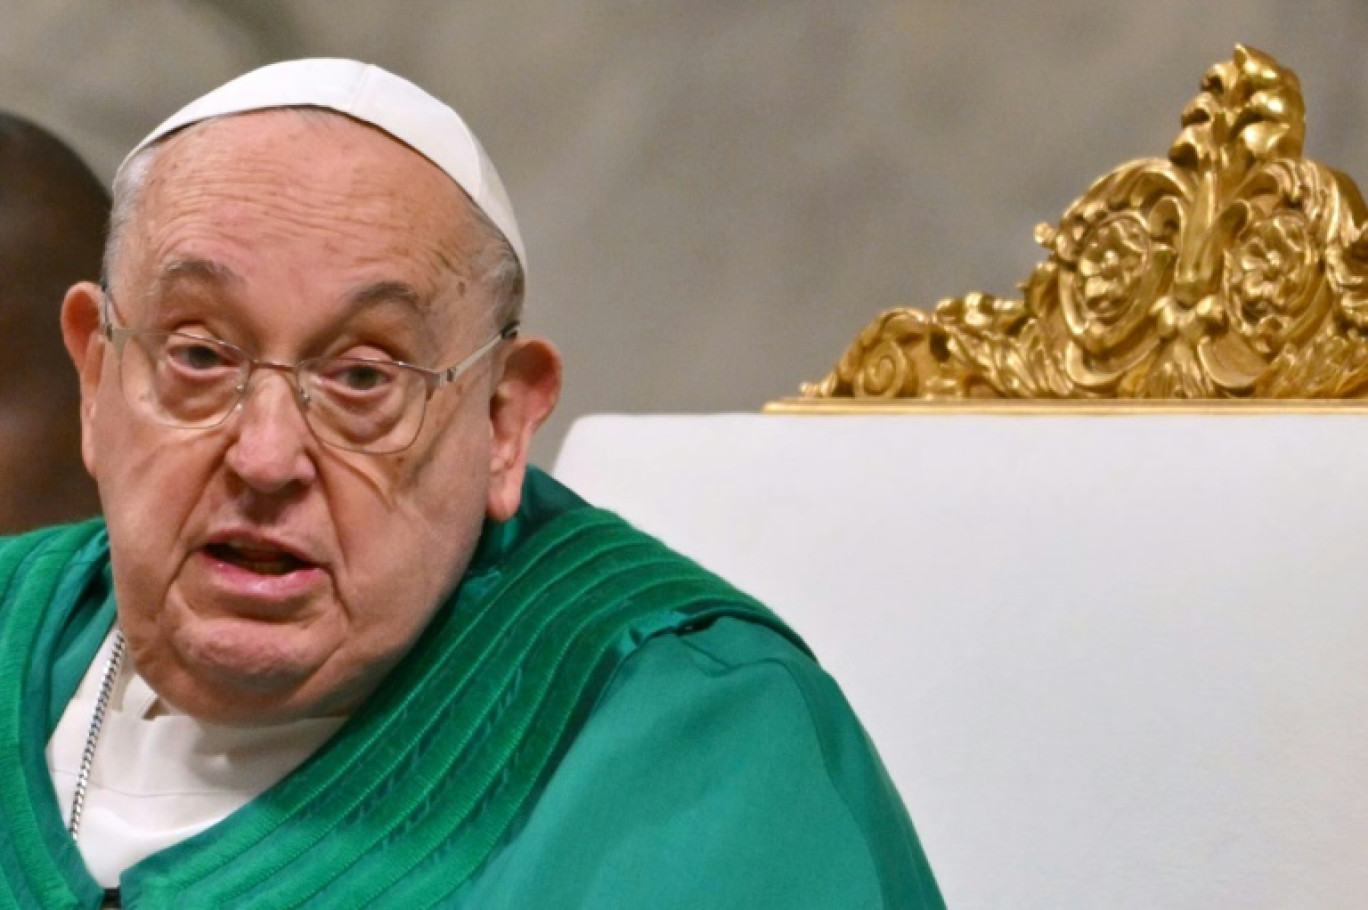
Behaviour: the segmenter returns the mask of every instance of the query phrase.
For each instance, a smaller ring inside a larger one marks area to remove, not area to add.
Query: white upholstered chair
[[[805,636],[857,709],[903,794],[951,908],[1355,908],[1368,906],[1368,409],[1346,399],[1363,394],[1368,354],[1358,321],[1363,207],[1349,182],[1300,158],[1301,101],[1293,75],[1245,48],[1209,75],[1167,160],[1136,162],[1108,175],[1040,238],[1051,254],[1013,302],[973,294],[927,313],[896,311],[875,319],[829,377],[768,414],[586,417],[570,431],[554,472],[589,500],[615,510],[764,600]]]

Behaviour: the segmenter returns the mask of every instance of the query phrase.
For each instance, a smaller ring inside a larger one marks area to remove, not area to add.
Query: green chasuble
[[[122,905],[137,908],[519,908],[935,908],[944,906],[904,808],[847,703],[793,633],[756,602],[607,512],[590,507],[542,473],[531,472],[517,518],[488,527],[463,582],[402,663],[339,732],[289,776],[220,823],[131,867],[121,878]],[[114,618],[107,539],[97,521],[0,541],[0,908],[97,908],[103,896],[65,830],[44,758],[45,743]]]

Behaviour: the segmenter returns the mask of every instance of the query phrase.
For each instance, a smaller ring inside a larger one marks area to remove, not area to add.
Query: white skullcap
[[[526,272],[526,253],[512,208],[498,173],[472,131],[453,109],[412,83],[379,67],[345,59],[303,59],[269,64],[237,78],[195,100],[162,123],[138,144],[125,160],[170,133],[187,125],[225,115],[284,107],[315,107],[333,110],[377,127],[417,151],[449,175],[511,242]]]

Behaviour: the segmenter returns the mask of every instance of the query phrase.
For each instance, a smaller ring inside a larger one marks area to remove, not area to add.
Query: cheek
[[[200,497],[222,445],[212,434],[183,431],[156,425],[115,409],[102,409],[93,422],[92,445],[96,476],[111,519],[121,519],[128,515],[155,516],[158,528],[170,525]]]
[[[160,596],[182,556],[178,542],[187,520],[208,489],[214,458],[215,441],[205,436],[193,436],[142,421],[121,408],[122,399],[111,401],[102,389],[102,396],[89,429],[93,466],[116,563],[133,571],[121,571],[119,575],[138,590],[138,598],[120,598],[124,603],[160,602]]]
[[[350,567],[342,599],[372,614],[353,618],[364,624],[411,631],[428,619],[433,608],[454,590],[476,545],[483,522],[488,491],[488,441],[475,427],[452,427],[425,445],[386,462],[359,465],[369,469],[365,483],[329,484],[330,510]]]

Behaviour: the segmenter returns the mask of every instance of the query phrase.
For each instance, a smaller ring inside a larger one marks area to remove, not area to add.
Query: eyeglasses
[[[428,399],[440,388],[452,384],[501,341],[516,336],[520,324],[515,320],[506,325],[458,363],[444,370],[433,370],[398,361],[380,359],[337,357],[310,358],[290,365],[256,359],[237,346],[219,340],[186,333],[146,331],[114,326],[104,313],[100,331],[117,351],[121,389],[130,406],[144,417],[162,425],[187,429],[210,429],[223,423],[245,401],[254,369],[274,370],[291,377],[296,399],[309,429],[320,441],[338,448],[370,455],[392,454],[409,447],[416,439],[424,419]]]

